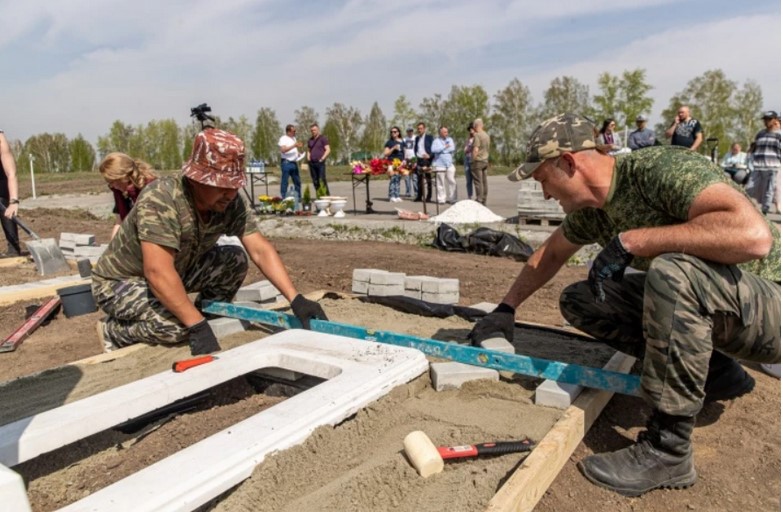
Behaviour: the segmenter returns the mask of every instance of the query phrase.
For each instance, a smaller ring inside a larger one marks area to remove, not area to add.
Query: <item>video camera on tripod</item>
[[[201,123],[201,129],[210,128],[215,128],[215,118],[208,114],[208,112],[211,112],[211,107],[205,103],[203,103],[195,107],[191,108],[191,112],[190,116],[193,117]]]

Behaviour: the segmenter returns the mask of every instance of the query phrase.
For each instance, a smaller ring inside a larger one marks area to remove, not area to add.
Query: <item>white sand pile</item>
[[[483,205],[473,200],[463,200],[458,202],[440,214],[429,219],[430,222],[435,222],[452,224],[467,223],[481,223],[504,222],[505,218],[494,213],[489,209]]]

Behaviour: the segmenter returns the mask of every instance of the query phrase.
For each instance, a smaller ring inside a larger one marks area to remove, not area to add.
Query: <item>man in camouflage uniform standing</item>
[[[136,204],[94,269],[92,290],[97,304],[109,316],[98,324],[98,333],[107,349],[143,342],[149,343],[172,344],[188,341],[193,356],[220,350],[217,340],[201,311],[202,301],[231,301],[243,282],[248,269],[248,256],[279,291],[290,301],[294,313],[307,329],[311,318],[326,318],[320,306],[298,294],[276,250],[259,232],[251,211],[238,193],[246,182],[244,170],[244,144],[237,136],[222,130],[209,128],[197,134],[189,161],[183,166],[181,176],[162,178],[145,187]],[[223,235],[239,237],[247,253],[240,247],[231,245],[216,245],[218,238]],[[186,294],[199,292],[194,305]]]
[[[641,395],[653,409],[647,428],[632,446],[615,452],[591,455],[578,464],[589,481],[632,497],[660,487],[684,488],[696,481],[690,436],[703,401],[733,399],[753,389],[754,381],[733,358],[772,364],[780,361],[780,235],[737,186],[725,177],[721,168],[685,148],[658,146],[615,157],[596,151],[592,124],[584,117],[566,113],[539,124],[528,144],[527,160],[508,177],[513,181],[534,177],[541,184],[545,197],[557,199],[567,214],[564,221],[531,257],[498,307],[478,322],[469,335],[474,345],[501,332],[509,341],[513,339],[515,309],[554,275],[582,245],[596,243],[604,247],[594,260],[587,279],[565,288],[560,299],[561,313],[572,325],[626,353],[642,358]],[[623,275],[629,266],[643,272]]]

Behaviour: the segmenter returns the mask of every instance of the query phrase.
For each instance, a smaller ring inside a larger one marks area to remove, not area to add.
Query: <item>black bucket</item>
[[[57,292],[61,299],[64,313],[67,318],[90,313],[96,311],[97,307],[92,294],[91,285],[87,284],[77,285],[58,289]]]

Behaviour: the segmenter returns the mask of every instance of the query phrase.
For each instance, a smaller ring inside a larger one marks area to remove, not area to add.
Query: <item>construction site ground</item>
[[[337,427],[320,429],[303,445],[278,455],[263,464],[248,481],[209,506],[222,510],[350,510],[417,510],[405,496],[416,496],[431,510],[480,510],[513,471],[519,459],[513,456],[449,466],[441,478],[417,479],[400,454],[403,436],[417,424],[458,444],[524,435],[539,437],[556,421],[559,412],[530,406],[533,383],[523,379],[506,379],[487,388],[477,385],[439,395],[431,390],[426,376],[403,387]],[[590,484],[576,469],[576,462],[591,453],[617,449],[629,444],[644,424],[648,410],[640,399],[615,395],[535,509],[542,511],[587,510],[649,511],[696,510],[780,510],[780,382],[747,363],[746,367],[757,381],[756,390],[738,400],[708,404],[699,416],[693,438],[699,482],[687,491],[654,491],[640,498],[624,498]],[[16,467],[30,484],[30,496],[36,510],[54,510],[283,399],[273,393],[257,394],[243,380],[227,383],[215,399],[197,411],[177,417],[142,437],[108,431]],[[58,405],[99,391],[108,384],[117,385],[169,367],[172,360],[188,356],[187,347],[149,347],[107,365],[62,366],[103,352],[94,330],[99,312],[67,319],[61,313],[50,325],[39,329],[13,353],[0,354],[0,411],[0,424],[12,421],[26,410]],[[428,247],[385,241],[343,241],[324,239],[310,233],[303,238],[282,238],[283,226],[271,237],[300,292],[323,290],[350,292],[353,268],[377,268],[413,274],[460,279],[460,305],[499,301],[522,265],[508,259],[442,252]],[[98,243],[107,243],[113,221],[80,210],[35,208],[21,214],[42,237],[58,237],[61,232],[94,233]],[[517,311],[517,320],[562,327],[564,323],[558,309],[558,297],[564,286],[586,277],[586,266],[578,264],[565,268]],[[466,335],[471,325],[452,319],[425,319],[403,315],[394,318],[391,330],[431,337],[457,338]],[[326,299],[325,308],[338,322],[371,324],[383,316],[373,306]],[[28,300],[0,308],[0,335],[6,336],[24,320],[25,307],[41,300]],[[40,280],[30,265],[0,270],[0,286]],[[49,403],[12,402],[9,397],[24,393],[25,386],[50,388]],[[221,341],[225,349],[269,334],[264,330],[250,330]],[[264,279],[257,269],[251,268],[246,283]],[[477,416],[487,416],[481,427],[472,423]]]

